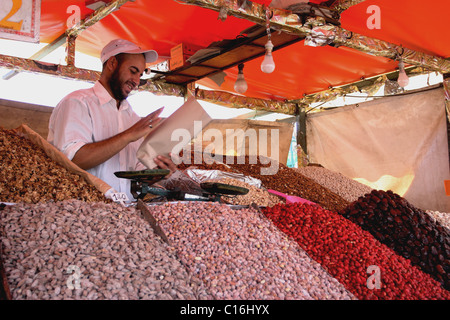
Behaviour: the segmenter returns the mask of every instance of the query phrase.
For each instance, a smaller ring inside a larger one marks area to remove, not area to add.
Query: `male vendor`
[[[145,117],[141,118],[134,112],[126,99],[132,90],[136,89],[146,68],[146,64],[157,61],[158,55],[154,50],[143,50],[132,42],[122,39],[117,39],[112,41],[104,47],[101,53],[101,59],[103,66],[100,78],[92,88],[79,90],[69,94],[57,105],[52,114],[49,123],[48,141],[61,151],[71,160],[80,167],[107,183],[117,192],[126,193],[129,199],[133,200],[130,190],[130,180],[116,177],[113,172],[122,171],[131,171],[148,169],[136,158],[136,152],[144,138],[155,126],[160,120],[159,115],[163,109],[154,112]],[[177,168],[171,159],[159,155],[154,161],[162,169],[168,169],[174,172]]]

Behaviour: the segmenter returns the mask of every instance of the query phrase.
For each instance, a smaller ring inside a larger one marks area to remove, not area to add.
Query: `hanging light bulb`
[[[406,73],[404,68],[404,64],[402,59],[400,59],[399,64],[399,75],[397,81],[400,86],[404,88],[405,87],[409,84],[409,79]]]
[[[246,92],[248,88],[248,86],[245,80],[243,72],[244,64],[242,63],[238,65],[238,70],[239,70],[238,74],[237,79],[234,86],[235,91],[242,94]]]
[[[272,54],[273,46],[273,45],[270,39],[265,45],[266,51],[263,61],[261,65],[261,70],[265,73],[271,73],[274,71],[275,67],[275,65]]]
[[[275,65],[272,54],[273,48],[274,47],[271,41],[270,24],[270,12],[267,8],[266,11],[266,29],[268,40],[266,44],[265,45],[265,54],[261,67],[262,72],[267,73],[271,73],[275,70]]]

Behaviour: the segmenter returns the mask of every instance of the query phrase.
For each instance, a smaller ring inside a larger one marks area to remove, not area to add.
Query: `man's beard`
[[[115,99],[119,101],[122,101],[126,99],[128,95],[123,94],[122,85],[119,78],[120,78],[119,71],[118,73],[118,68],[116,68],[110,78],[109,83],[110,87]]]

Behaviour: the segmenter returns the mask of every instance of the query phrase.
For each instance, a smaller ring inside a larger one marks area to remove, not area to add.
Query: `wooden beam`
[[[60,47],[65,44],[66,40],[66,36],[65,33],[64,33],[51,42],[31,56],[28,58],[34,60],[39,60],[43,58]],[[19,71],[15,70],[13,70],[3,76],[4,81],[5,80],[9,80],[10,79],[19,73]]]
[[[271,114],[271,112],[259,110],[255,110],[255,111],[247,113],[235,117],[232,119],[252,119],[252,118],[266,115]]]
[[[183,66],[166,72],[160,72],[153,79],[163,80],[168,83],[172,83],[180,85],[185,85],[213,75],[238,65],[255,59],[264,55],[265,51],[264,45],[267,41],[268,36],[265,29],[260,26],[260,33],[251,37],[245,37],[230,41],[222,47],[218,47],[218,52],[214,54],[208,55],[191,63],[187,63]],[[272,36],[272,41],[274,45],[273,51],[275,51],[291,45],[302,40],[297,36],[284,33],[280,34],[276,33]]]
[[[329,7],[341,13],[351,7],[363,2],[367,0],[337,0]]]
[[[399,71],[398,70],[390,72],[384,74],[380,74],[369,78],[362,79],[358,81],[340,86],[338,86],[322,91],[306,95],[300,99],[291,100],[288,102],[295,103],[299,103],[304,105],[308,105],[312,103],[319,102],[326,102],[330,100],[337,97],[342,96],[356,92],[362,92],[367,91],[373,86],[377,85],[382,77],[384,77],[388,80],[395,81],[398,77]],[[414,66],[405,68],[406,73],[410,76],[413,75],[427,74],[429,71],[425,69],[418,68]],[[324,97],[329,97],[329,99],[324,99]],[[335,91],[334,95],[331,93]]]
[[[220,105],[233,108],[247,108],[255,110],[280,113],[290,115],[294,115],[296,111],[296,104],[283,101],[268,100],[264,99],[247,97],[233,94],[228,92],[196,89],[194,93],[195,98]]]
[[[91,82],[94,82],[100,78],[100,72],[67,65],[68,66],[40,62],[35,60],[9,56],[0,54],[0,67],[8,68],[8,69],[20,71],[25,71],[33,73],[45,74],[62,78],[76,80]],[[148,91],[156,94],[180,96],[184,96],[186,92],[186,87],[154,81],[148,80],[146,84],[136,89],[139,91]]]

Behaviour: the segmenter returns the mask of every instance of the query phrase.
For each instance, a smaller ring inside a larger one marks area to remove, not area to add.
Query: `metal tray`
[[[248,193],[249,189],[237,186],[226,184],[215,182],[204,182],[200,184],[201,188],[206,191],[212,193],[231,195],[244,195]]]
[[[151,185],[152,184],[163,179],[164,177],[170,173],[170,170],[166,169],[148,169],[150,170],[128,171],[122,171],[114,172],[115,176],[119,178],[124,178],[138,181],[147,183]]]

